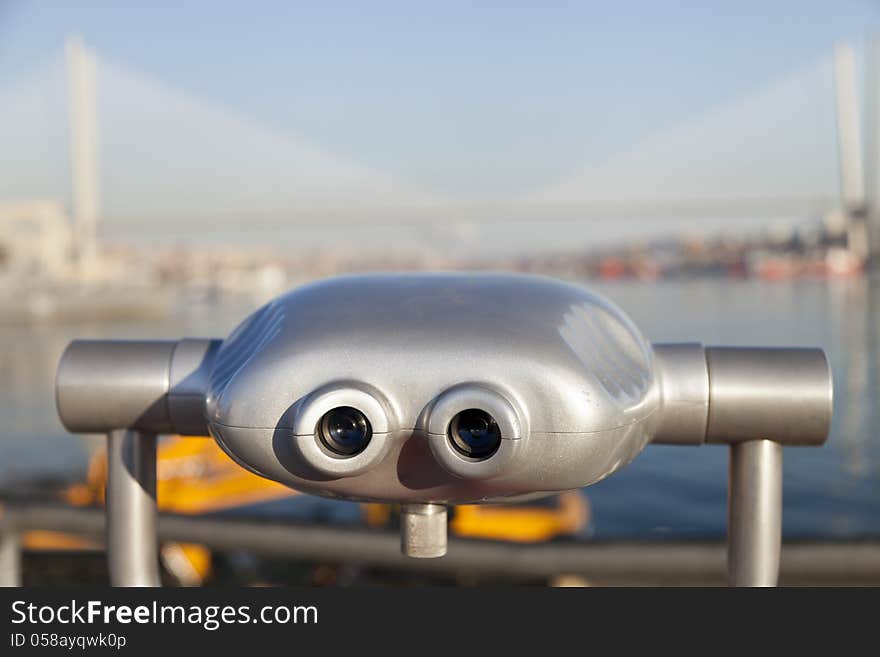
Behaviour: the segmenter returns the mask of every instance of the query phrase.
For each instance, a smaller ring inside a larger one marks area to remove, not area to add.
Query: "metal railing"
[[[263,557],[330,563],[352,563],[403,572],[515,581],[547,580],[563,575],[577,575],[594,584],[724,585],[727,577],[726,548],[723,541],[557,541],[539,544],[516,544],[482,540],[450,538],[447,555],[441,559],[410,559],[399,552],[399,535],[395,531],[295,523],[264,519],[246,519],[159,513],[155,524],[158,541],[199,543],[218,551],[248,551]],[[23,537],[30,530],[49,530],[68,533],[105,543],[107,530],[104,509],[93,507],[75,507],[53,502],[6,501],[0,523],[0,585],[13,586],[22,585]],[[860,541],[808,541],[783,543],[779,581],[784,584],[880,584],[880,538]]]

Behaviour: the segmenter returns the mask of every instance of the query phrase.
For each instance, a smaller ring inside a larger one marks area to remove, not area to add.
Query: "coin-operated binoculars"
[[[832,412],[832,383],[826,358],[820,349],[705,347],[699,344],[650,344],[619,309],[586,289],[545,278],[515,275],[391,274],[335,278],[311,284],[279,297],[252,314],[224,340],[136,341],[74,341],[63,355],[57,374],[57,405],[62,422],[72,432],[108,433],[108,555],[114,584],[158,583],[155,529],[155,435],[165,433],[212,437],[243,468],[304,492],[337,499],[401,504],[402,550],[413,557],[440,557],[446,552],[446,505],[523,499],[586,486],[609,476],[635,458],[650,443],[683,445],[722,444],[730,445],[728,565],[732,585],[774,585],[778,576],[781,535],[782,446],[821,445],[827,438]]]

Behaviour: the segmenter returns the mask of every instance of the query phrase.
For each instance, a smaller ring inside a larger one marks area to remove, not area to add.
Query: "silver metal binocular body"
[[[126,427],[154,433],[211,434],[232,458],[253,472],[309,493],[353,500],[458,503],[515,498],[583,487],[602,479],[632,460],[649,442],[691,444],[769,439],[784,444],[821,444],[828,435],[832,411],[831,375],[824,354],[817,349],[704,348],[697,344],[651,345],[617,307],[583,288],[540,277],[512,275],[387,275],[333,278],[306,286],[276,299],[250,316],[227,339],[156,342],[75,341],[66,350],[58,370],[57,397],[60,419],[72,432],[105,432]],[[334,408],[357,410],[367,422],[369,441],[354,453],[337,453],[322,435],[322,421]],[[491,423],[497,445],[488,453],[475,455],[459,448],[452,424],[467,411],[481,411],[474,421]]]

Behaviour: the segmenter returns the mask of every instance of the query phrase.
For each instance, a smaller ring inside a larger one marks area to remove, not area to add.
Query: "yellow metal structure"
[[[575,534],[587,525],[589,518],[589,507],[585,499],[579,492],[570,491],[557,496],[555,506],[546,507],[523,505],[464,505],[456,507],[449,527],[455,535],[469,537],[527,543],[547,541],[558,536]]]
[[[161,510],[185,514],[199,514],[267,502],[297,495],[296,491],[248,472],[231,460],[212,440],[173,436],[162,440],[158,448],[157,477],[157,502]],[[450,529],[456,536],[519,542],[538,542],[579,532],[589,522],[589,504],[579,492],[573,491],[558,496],[553,505],[468,505],[456,507],[451,515]],[[182,584],[195,585],[201,583],[211,571],[211,552],[202,545],[176,543],[162,545],[162,561]],[[71,486],[63,492],[64,499],[77,506],[103,504],[106,475],[106,454],[98,451],[91,461],[85,482]],[[26,546],[33,549],[87,549],[100,547],[91,542],[54,532],[30,532],[25,537]],[[384,527],[392,522],[397,510],[382,504],[362,504],[365,523],[372,527]]]
[[[295,495],[295,491],[275,482],[252,474],[234,463],[212,440],[175,437],[170,437],[160,442],[157,454],[157,499],[160,510],[186,514],[204,513],[274,500]],[[106,475],[106,453],[98,452],[91,461],[86,482],[70,487],[65,493],[66,500],[75,505],[103,504]]]

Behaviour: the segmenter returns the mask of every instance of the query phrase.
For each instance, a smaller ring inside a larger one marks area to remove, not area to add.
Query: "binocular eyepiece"
[[[449,426],[448,436],[454,448],[465,457],[479,460],[490,456],[500,447],[501,433],[498,424],[491,415],[480,409],[467,409],[455,415]]]
[[[372,427],[365,415],[358,409],[346,406],[332,409],[325,414],[316,428],[316,432],[324,446],[331,452],[340,456],[351,456],[363,451],[368,444],[372,435]],[[479,460],[490,456],[499,448],[501,437],[500,429],[493,417],[481,409],[466,409],[453,417],[447,433],[452,445],[465,457]]]
[[[316,432],[324,446],[333,453],[340,456],[351,456],[363,451],[368,444],[372,435],[372,428],[370,422],[362,412],[354,408],[346,406],[336,408],[329,411],[324,415],[316,428]]]

